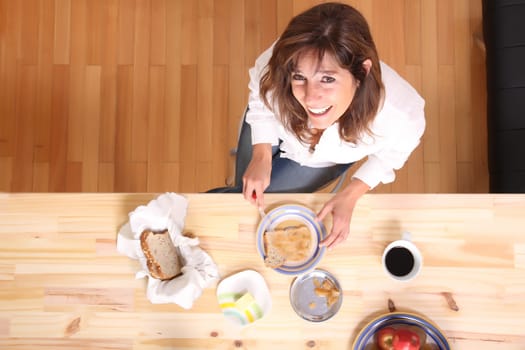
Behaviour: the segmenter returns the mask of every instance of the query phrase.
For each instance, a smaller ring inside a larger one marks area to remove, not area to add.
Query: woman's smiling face
[[[317,55],[314,51],[309,51],[299,57],[295,71],[292,74],[291,85],[292,83],[292,92],[297,101],[303,106],[307,114],[310,127],[318,129],[326,129],[340,118],[350,105],[354,97],[358,85],[358,81],[354,77],[349,71],[341,67],[336,60],[331,54],[326,53],[320,62]]]

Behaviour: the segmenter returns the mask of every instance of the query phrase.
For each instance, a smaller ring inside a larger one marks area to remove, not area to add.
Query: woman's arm
[[[253,145],[252,152],[252,158],[243,176],[243,192],[244,198],[259,207],[264,207],[264,190],[269,186],[270,182],[272,163],[272,148],[270,143],[262,143]]]
[[[278,131],[278,122],[273,111],[272,111],[265,105],[260,96],[260,79],[267,64],[272,54],[273,46],[262,53],[256,60],[255,64],[249,71],[250,80],[249,85],[250,94],[249,92],[248,110],[246,114],[246,122],[250,124],[252,148],[252,157],[243,176],[243,194],[246,200],[260,207],[264,207],[264,190],[269,186],[270,182],[272,163],[272,145],[277,145],[279,140]]]

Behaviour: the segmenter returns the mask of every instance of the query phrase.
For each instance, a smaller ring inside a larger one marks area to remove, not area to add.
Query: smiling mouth
[[[328,107],[320,108],[307,108],[308,112],[315,117],[325,116],[324,115],[333,107],[331,106],[326,106]]]

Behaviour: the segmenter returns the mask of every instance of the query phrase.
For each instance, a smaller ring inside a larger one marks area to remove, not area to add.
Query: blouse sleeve
[[[274,113],[265,105],[260,96],[260,88],[259,81],[271,57],[273,49],[273,45],[262,53],[257,59],[254,66],[249,71],[250,82],[249,83],[249,92],[248,111],[246,115],[246,122],[251,125],[252,144],[267,143],[274,145],[278,145],[278,128],[279,122]]]
[[[372,188],[376,187],[379,183],[389,183],[395,181],[395,170],[401,169],[414,149],[419,145],[421,137],[425,128],[424,114],[422,113],[418,116],[414,116],[414,119],[405,121],[401,124],[402,128],[394,135],[390,136],[391,139],[386,147],[376,152],[369,155],[367,159],[355,173],[353,177],[360,179]]]
[[[385,76],[383,80],[385,84],[387,100],[389,104],[388,109],[382,117],[380,129],[384,130],[386,141],[382,148],[368,155],[367,159],[358,170],[354,173],[353,177],[360,179],[372,188],[376,187],[380,183],[389,183],[395,181],[395,170],[402,168],[412,152],[419,144],[426,126],[424,108],[425,102],[415,89],[399,76],[385,64],[382,70]]]

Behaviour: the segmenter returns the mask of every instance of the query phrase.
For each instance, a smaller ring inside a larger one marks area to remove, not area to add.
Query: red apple
[[[403,329],[403,328],[395,331],[392,342],[393,348],[395,350],[419,350],[421,345],[420,340],[418,334],[408,329]]]
[[[381,350],[393,350],[393,341],[394,335],[396,331],[394,328],[390,327],[385,327],[381,329],[376,333],[376,342],[378,346]]]

